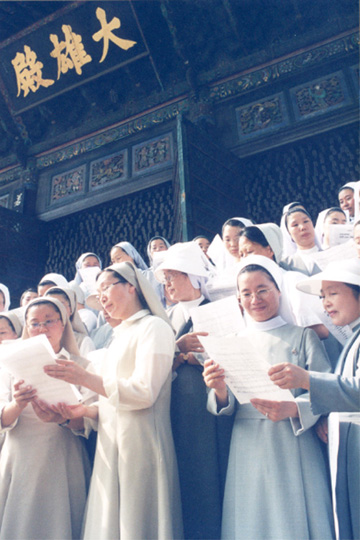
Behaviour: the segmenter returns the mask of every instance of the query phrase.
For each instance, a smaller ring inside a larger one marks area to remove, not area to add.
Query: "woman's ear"
[[[269,254],[269,258],[273,259],[275,262],[275,255],[273,251],[269,245],[267,246],[266,247],[267,253]]]

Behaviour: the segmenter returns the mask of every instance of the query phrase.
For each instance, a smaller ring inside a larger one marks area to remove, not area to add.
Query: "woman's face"
[[[360,224],[354,227],[354,241],[357,252],[357,255],[359,259],[360,257]]]
[[[162,239],[156,239],[152,241],[150,245],[150,253],[153,254],[154,252],[158,252],[165,251],[168,249],[165,243]]]
[[[187,274],[179,271],[171,270],[164,270],[165,283],[165,287],[168,294],[171,300],[177,302],[185,301],[189,301],[194,299],[194,289]]]
[[[29,336],[30,337],[34,337],[41,334],[45,334],[53,348],[54,352],[57,353],[61,350],[61,340],[64,328],[60,314],[52,304],[41,304],[30,307],[26,316],[26,324]]]
[[[315,233],[313,225],[311,219],[307,215],[302,212],[296,212],[290,215],[287,224],[289,233],[299,249],[309,249],[315,246]]]
[[[346,224],[346,216],[341,212],[337,211],[332,213],[328,216],[326,218],[324,222],[323,233],[324,231],[324,241],[325,245],[329,245],[329,234],[330,230],[329,227],[330,225],[341,224]]]
[[[133,259],[123,250],[119,247],[113,247],[111,251],[111,260],[112,264],[114,264],[124,262],[130,262],[134,263]]]
[[[199,246],[205,255],[207,254],[208,249],[210,245],[210,241],[206,238],[197,238],[195,241]]]
[[[5,309],[5,297],[2,291],[0,291],[0,312],[4,311]]]
[[[134,313],[132,309],[134,301],[135,289],[131,284],[120,282],[117,276],[114,276],[112,272],[103,272],[97,280],[97,289],[100,302],[104,310],[108,313],[111,318],[124,320]]]
[[[237,260],[239,260],[239,240],[241,231],[241,227],[233,226],[226,225],[223,232],[223,240],[225,247],[230,254]]]
[[[38,293],[29,291],[25,293],[21,301],[21,306],[24,307],[28,304],[34,299],[38,297]]]
[[[0,317],[0,344],[5,340],[12,340],[17,339],[17,335],[15,331],[12,328],[9,321],[4,317]]]
[[[321,296],[324,308],[331,318],[333,323],[338,326],[344,326],[349,324],[356,320],[360,315],[360,297],[356,298],[352,289],[342,282],[323,281],[322,283]]]
[[[100,267],[100,263],[96,256],[92,256],[94,255],[89,255],[84,259],[82,263],[81,268],[98,267]]]
[[[239,275],[238,280],[239,299],[243,308],[256,322],[263,322],[277,316],[279,310],[280,298],[280,293],[273,282],[269,278],[265,272],[258,271],[246,272]]]
[[[338,196],[340,208],[344,211],[348,211],[351,218],[352,217],[354,216],[354,191],[351,189],[346,188],[342,190],[341,190]]]
[[[239,240],[239,254],[240,258],[244,258],[251,254],[261,255],[269,258],[273,260],[273,252],[270,246],[264,247],[260,243],[253,242],[244,236],[241,236]]]

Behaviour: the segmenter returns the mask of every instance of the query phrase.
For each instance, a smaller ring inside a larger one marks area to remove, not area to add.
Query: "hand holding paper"
[[[38,398],[50,405],[60,402],[66,402],[70,404],[78,403],[81,399],[81,395],[75,387],[62,380],[53,379],[46,374],[43,369],[45,365],[56,364],[56,356],[47,338],[43,334],[38,336],[24,340],[17,340],[1,345],[0,354],[0,365],[12,374],[15,380],[23,380],[26,386],[31,386],[36,392]]]
[[[251,399],[258,398],[281,401],[294,401],[294,397],[289,390],[284,390],[277,387],[270,379],[268,373],[270,364],[263,359],[253,346],[250,341],[246,336],[235,336],[213,337],[199,337],[200,340],[209,356],[225,370],[226,383],[232,391],[240,403],[249,403]]]

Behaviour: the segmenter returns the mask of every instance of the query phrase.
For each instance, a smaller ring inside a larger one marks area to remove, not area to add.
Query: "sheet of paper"
[[[353,224],[333,224],[329,226],[329,245],[332,247],[344,243],[353,238],[353,228],[354,230]]]
[[[189,311],[193,322],[193,327],[195,332],[203,331],[209,333],[209,335],[225,335],[235,333],[245,328],[244,320],[241,311],[239,307],[237,298],[234,296],[229,296],[229,297],[194,308]]]
[[[213,337],[211,336],[199,338],[210,358],[221,365],[225,370],[225,378],[227,384],[240,403],[249,403],[251,398],[258,398],[281,401],[294,401],[294,398],[290,391],[281,389],[272,382],[268,376],[268,372],[270,365],[267,361],[263,359],[247,337],[246,336],[234,336]]]
[[[86,268],[78,270],[83,280],[82,286],[83,285],[86,290],[88,294],[92,294],[92,293],[96,292],[96,278],[101,271],[102,270],[98,267],[88,267]]]
[[[12,341],[1,345],[0,350],[0,366],[4,368],[11,373],[16,380],[23,379],[26,385],[30,385],[37,390],[37,396],[42,400],[50,404],[56,404],[60,402],[64,402],[70,404],[77,404],[81,399],[81,395],[75,386],[64,381],[53,378],[46,375],[42,368],[46,365],[55,364],[56,356],[48,340],[44,334],[29,339]]]
[[[320,268],[321,270],[325,270],[328,264],[335,261],[348,259],[356,257],[356,250],[352,240],[344,243],[333,247],[326,250],[311,254],[311,257]],[[341,225],[336,225],[339,227]]]

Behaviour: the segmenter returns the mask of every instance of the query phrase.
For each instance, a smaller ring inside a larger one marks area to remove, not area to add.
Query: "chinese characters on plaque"
[[[85,50],[81,35],[74,32],[70,25],[63,24],[61,28],[64,35],[64,39],[60,41],[58,35],[50,33],[49,38],[54,47],[49,56],[57,60],[57,80],[59,80],[62,74],[66,74],[70,70],[74,69],[78,75],[82,75],[82,69],[84,65],[93,61],[93,58]],[[55,80],[43,78],[42,72],[44,65],[37,57],[36,52],[31,49],[28,45],[24,45],[24,52],[17,52],[15,58],[11,60],[15,72],[18,92],[17,98],[22,91],[25,98],[28,95],[29,91],[36,92],[41,86],[48,87],[54,84]],[[99,61],[100,64],[106,59],[109,49],[109,43],[110,41],[120,48],[126,51],[138,42],[116,36],[112,31],[121,28],[121,22],[119,18],[114,16],[108,24],[105,9],[98,7],[96,10],[96,15],[101,27],[96,33],[92,34],[92,39],[96,42],[103,41],[103,46],[102,55]]]

